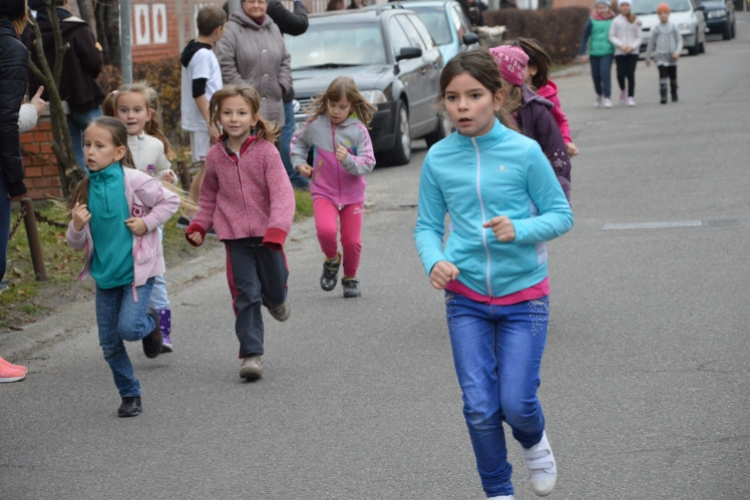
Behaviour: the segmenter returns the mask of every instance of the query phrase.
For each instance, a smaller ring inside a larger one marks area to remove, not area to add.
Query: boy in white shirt
[[[197,203],[205,172],[205,158],[211,146],[219,138],[219,132],[215,125],[210,123],[209,112],[209,104],[212,94],[223,87],[221,69],[212,48],[222,38],[227,18],[226,14],[221,7],[210,5],[200,9],[197,18],[198,37],[188,43],[181,55],[182,82],[181,95],[182,129],[189,132],[193,161],[201,164],[199,173],[193,178],[190,189],[190,197]],[[177,226],[186,228],[190,221],[181,216]]]

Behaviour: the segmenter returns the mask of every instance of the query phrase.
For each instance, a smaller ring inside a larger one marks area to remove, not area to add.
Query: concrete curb
[[[95,302],[92,300],[83,302],[72,302],[61,311],[51,315],[38,322],[25,325],[22,330],[7,333],[0,336],[0,355],[5,359],[15,363],[28,356],[34,351],[44,346],[48,346],[73,337],[90,329],[95,326]],[[167,270],[166,277],[170,294],[174,294],[198,281],[212,277],[225,268],[225,251],[222,246],[211,250],[204,255]],[[295,246],[302,240],[315,235],[314,220],[310,218],[294,224],[287,240],[287,248]]]

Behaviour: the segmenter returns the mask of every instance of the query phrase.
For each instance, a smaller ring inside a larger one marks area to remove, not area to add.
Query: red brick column
[[[43,115],[39,120],[36,127],[31,131],[21,134],[22,156],[26,174],[25,184],[27,188],[29,197],[34,200],[40,200],[62,196],[56,158],[52,150],[53,136],[49,115]]]

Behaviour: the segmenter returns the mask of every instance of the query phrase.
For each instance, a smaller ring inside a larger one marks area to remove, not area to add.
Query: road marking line
[[[630,230],[653,229],[666,229],[688,227],[698,227],[702,226],[702,221],[698,220],[690,220],[692,221],[652,222],[630,223],[608,223],[603,226],[602,230],[605,231]]]

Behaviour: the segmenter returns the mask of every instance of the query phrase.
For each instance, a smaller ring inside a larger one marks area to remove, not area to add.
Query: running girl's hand
[[[187,234],[187,238],[197,245],[199,246],[202,245],[203,241],[203,237],[200,232],[196,231],[194,232]]]
[[[578,62],[581,63],[587,63],[589,60],[589,56],[584,54],[585,55],[580,55],[578,58]]]
[[[37,113],[37,116],[41,116],[44,111],[46,110],[48,103],[43,100],[41,96],[44,91],[44,87],[40,86],[37,91],[35,95],[30,99],[30,104],[33,105]]]
[[[485,228],[491,228],[497,239],[501,242],[512,242],[516,237],[514,226],[511,220],[506,216],[499,216],[491,219],[482,226]]]
[[[87,223],[91,220],[91,215],[87,208],[87,204],[81,204],[77,202],[73,209],[73,221],[74,229],[78,232],[82,231]]]
[[[174,183],[174,182],[176,178],[174,171],[170,170],[166,170],[162,176],[162,179],[166,182],[170,183]]]
[[[137,236],[141,236],[147,232],[148,228],[142,218],[131,217],[125,221],[125,223],[131,231]]]
[[[672,56],[672,58],[676,60],[680,58],[680,52],[675,52]]]
[[[345,162],[349,155],[349,153],[345,147],[340,144],[339,144],[336,151],[336,157],[339,162],[343,164]]]
[[[566,144],[568,153],[571,158],[578,155],[579,153],[579,149],[573,142]]]
[[[431,270],[429,280],[431,285],[438,290],[443,290],[448,282],[456,280],[460,272],[456,266],[450,262],[445,260],[441,260],[436,263]]]
[[[305,163],[297,167],[297,169],[302,176],[308,178],[312,177],[313,168],[309,165]]]

